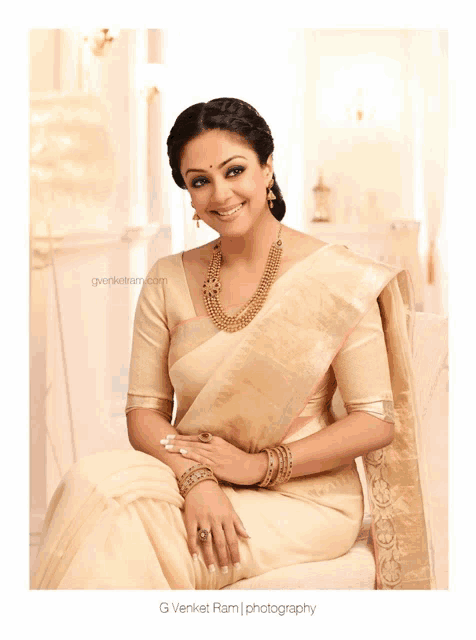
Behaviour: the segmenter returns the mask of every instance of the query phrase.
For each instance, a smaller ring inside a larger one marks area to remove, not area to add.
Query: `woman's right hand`
[[[204,480],[193,486],[186,495],[184,501],[184,520],[188,538],[188,544],[191,554],[198,554],[200,546],[202,550],[205,562],[210,571],[214,571],[213,544],[216,551],[221,569],[228,566],[230,559],[234,565],[240,562],[238,543],[238,534],[246,538],[250,537],[247,533],[240,519],[222,488],[214,480]],[[198,536],[198,529],[207,529],[211,532],[206,542],[200,542]]]

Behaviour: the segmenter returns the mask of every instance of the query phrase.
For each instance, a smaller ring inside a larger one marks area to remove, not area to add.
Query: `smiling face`
[[[214,129],[201,134],[185,145],[181,158],[180,170],[192,200],[192,205],[202,220],[221,235],[233,236],[245,234],[264,213],[270,213],[267,200],[267,187],[273,175],[271,155],[262,168],[257,155],[241,136],[225,131]]]

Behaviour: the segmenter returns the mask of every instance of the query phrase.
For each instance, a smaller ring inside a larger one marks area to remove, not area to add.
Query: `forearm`
[[[168,434],[178,434],[175,428],[163,417],[158,413],[149,409],[136,408],[127,413],[127,423],[129,440],[133,448],[155,457],[169,466],[174,472],[178,479],[187,469],[197,464],[191,460],[186,459],[168,452],[161,444],[160,440],[165,439]]]
[[[379,419],[365,412],[353,412],[342,419],[316,433],[287,445],[292,452],[293,466],[290,478],[325,472],[351,463],[355,458],[384,447],[391,443],[393,436],[393,424]],[[255,474],[258,483],[263,480],[267,467],[267,453],[256,454],[255,465]]]

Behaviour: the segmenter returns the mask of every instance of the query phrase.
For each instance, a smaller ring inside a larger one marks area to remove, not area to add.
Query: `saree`
[[[171,420],[174,390],[178,400],[174,429],[188,435],[208,431],[251,453],[311,435],[335,422],[330,405],[338,376],[340,390],[362,388],[360,393],[343,394],[347,411],[366,411],[395,422],[395,437],[390,445],[363,457],[372,518],[371,535],[376,562],[376,589],[435,589],[429,534],[422,493],[424,478],[419,469],[419,427],[410,350],[414,318],[413,294],[409,272],[358,255],[342,245],[325,245],[300,261],[275,281],[261,310],[243,330],[235,333],[219,332],[208,317],[195,316],[179,254],[158,260],[149,272],[137,305],[126,413],[134,408],[150,408]],[[201,557],[194,564],[188,551],[182,513],[183,504],[172,469],[157,459],[135,450],[98,453],[79,461],[65,476],[51,500],[45,520],[32,588],[115,588],[212,589],[283,566],[338,557],[349,550],[358,536],[363,518],[363,493],[355,463],[320,474],[292,478],[287,484],[264,488],[221,485],[252,538],[238,540],[243,566],[227,574],[209,574]],[[365,321],[378,322],[381,332],[385,363],[375,351],[370,360],[359,357],[359,343],[365,343]],[[296,418],[308,416],[304,426]]]

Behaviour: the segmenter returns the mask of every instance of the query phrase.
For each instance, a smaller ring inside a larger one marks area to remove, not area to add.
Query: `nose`
[[[212,188],[210,198],[210,208],[219,207],[225,205],[233,195],[232,189],[230,184],[225,178],[219,177],[214,180],[212,184]]]

